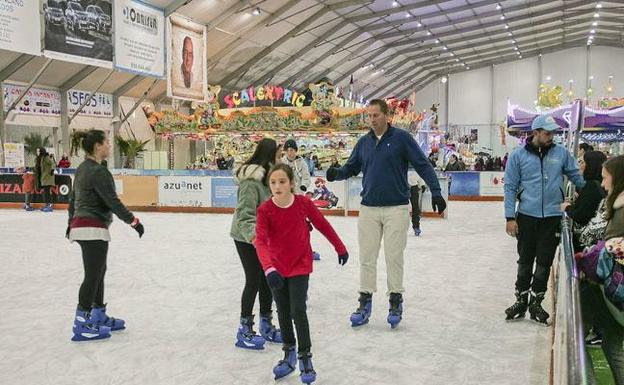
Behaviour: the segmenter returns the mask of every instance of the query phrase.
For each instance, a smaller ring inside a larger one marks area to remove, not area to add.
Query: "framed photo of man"
[[[204,101],[206,96],[207,82],[206,41],[206,30],[205,26],[194,22],[177,14],[168,17],[168,71],[167,75],[168,81],[167,93],[169,97],[195,101]]]

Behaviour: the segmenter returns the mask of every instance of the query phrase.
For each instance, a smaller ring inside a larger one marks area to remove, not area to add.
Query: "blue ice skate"
[[[361,326],[369,322],[369,318],[371,314],[372,308],[372,294],[366,293],[361,292],[359,299],[359,306],[357,310],[353,313],[351,315],[350,319],[353,327]]]
[[[391,293],[389,301],[390,304],[388,318],[387,316],[387,321],[390,325],[392,329],[396,328],[402,320],[402,311],[403,313],[402,303],[403,301],[401,293]]]
[[[78,309],[76,311],[73,327],[73,334],[72,341],[89,341],[110,338],[110,328],[106,326],[103,326],[93,323],[89,312]]]
[[[275,376],[275,380],[280,379],[288,375],[294,371],[297,364],[297,356],[295,350],[295,346],[283,346],[284,358],[278,362],[276,366],[272,369]]]
[[[102,325],[108,327],[113,331],[116,331],[125,329],[125,321],[121,319],[117,319],[112,317],[109,317],[106,313],[106,306],[102,307],[93,307],[91,314],[91,318],[94,323],[98,325]]]
[[[256,350],[260,350],[264,349],[265,339],[261,336],[257,335],[253,329],[253,315],[249,317],[241,317],[240,323],[237,334],[237,340],[235,346],[246,349]]]
[[[420,228],[416,227],[413,228],[415,236],[418,237],[420,236],[422,232]]]
[[[321,258],[320,253],[319,253],[315,251],[313,251],[313,260],[316,261],[320,260]]]
[[[303,353],[299,354],[299,360],[300,378],[302,383],[306,384],[310,384],[316,380],[316,373],[314,370],[311,358],[312,358],[312,354],[308,352],[309,353]]]
[[[47,204],[40,210],[43,212],[53,212],[53,208],[52,204]]]
[[[260,315],[260,325],[259,330],[262,337],[267,341],[277,343],[283,343],[281,332],[273,324],[271,314],[267,315]]]

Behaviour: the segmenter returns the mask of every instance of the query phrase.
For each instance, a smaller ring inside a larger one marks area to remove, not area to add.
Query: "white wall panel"
[[[604,96],[620,97],[624,96],[624,49],[616,49],[609,47],[604,47],[596,46],[591,48],[590,55],[590,64],[589,75],[595,76],[592,81],[593,95],[592,100],[596,100]],[[613,91],[611,95],[607,94],[608,76],[614,76],[612,81],[613,87]]]
[[[537,98],[537,93],[536,88],[539,82],[539,78],[537,58],[529,58],[524,60],[501,64],[494,67],[494,113],[495,122],[500,122],[506,118],[507,110],[507,100],[509,99],[513,103],[529,107],[533,106],[534,102]]]
[[[492,70],[489,67],[450,75],[449,84],[449,118],[450,124],[489,124],[491,119],[492,85],[490,70]]]

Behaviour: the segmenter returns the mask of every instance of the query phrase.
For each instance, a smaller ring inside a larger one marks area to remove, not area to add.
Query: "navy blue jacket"
[[[408,204],[410,195],[407,173],[409,164],[413,166],[416,171],[429,187],[433,196],[441,196],[441,191],[435,171],[415,140],[407,131],[395,128],[389,125],[385,134],[378,140],[373,130],[359,139],[347,163],[338,170],[337,180],[344,180],[363,172],[362,205],[372,207],[396,206]]]

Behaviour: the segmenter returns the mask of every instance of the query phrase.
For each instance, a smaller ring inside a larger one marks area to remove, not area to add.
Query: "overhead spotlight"
[[[385,69],[382,68],[380,71],[383,73],[384,71],[385,73]]]
[[[509,29],[509,25],[507,24],[505,24],[505,29]]]
[[[470,66],[467,66],[466,69],[469,70],[470,68]]]
[[[420,22],[418,22],[417,25],[417,27],[422,27],[422,23]]]
[[[431,36],[433,34],[429,31],[427,31],[427,36]]]
[[[462,63],[462,66],[465,67],[467,65],[464,63]]]
[[[551,81],[552,79],[552,78],[549,74],[546,78],[546,81]]]
[[[592,74],[590,77],[589,75],[589,80],[593,80],[594,78],[594,77]]]
[[[540,54],[539,52],[538,57],[541,58],[542,56],[541,52]]]
[[[447,46],[443,46],[443,50],[448,50]]]
[[[439,44],[440,42],[437,38],[435,41],[436,44]]]
[[[450,56],[454,56],[454,55],[451,51],[449,54]]]
[[[502,14],[500,17],[500,20],[504,20],[505,18],[504,14],[503,16]]]
[[[574,83],[574,81],[575,80],[571,79],[570,78],[569,83],[573,84],[571,83]]]
[[[596,33],[595,29],[591,29],[593,30],[590,30],[590,34],[595,34]]]
[[[597,13],[594,13],[593,17],[595,18],[599,18],[600,17],[599,13],[595,12]]]
[[[455,61],[458,62],[459,62],[459,59],[457,57]]]
[[[398,7],[399,5],[399,3],[397,1],[393,1],[392,4],[393,7]]]
[[[593,28],[594,27],[598,26],[598,22],[596,21],[595,20],[592,24]]]
[[[596,6],[597,9],[601,9],[602,8],[602,4],[601,3],[597,3]]]
[[[519,58],[522,59],[522,55],[519,55]]]
[[[508,32],[508,36],[513,36],[512,32]]]
[[[613,74],[612,76],[611,74],[608,78],[611,80],[614,78]]]
[[[441,79],[442,84],[443,83],[446,83],[448,80],[449,79],[445,76],[444,75]]]
[[[512,43],[515,44],[516,44],[516,40],[512,39]]]
[[[519,50],[517,49],[519,48],[514,46],[513,48],[515,51]]]
[[[503,7],[501,5],[499,2],[496,6],[496,9],[499,10]]]
[[[261,12],[260,8],[256,7],[252,12],[252,14],[256,16],[261,14]]]
[[[405,18],[410,18],[413,16],[409,13],[406,13],[405,16]]]

